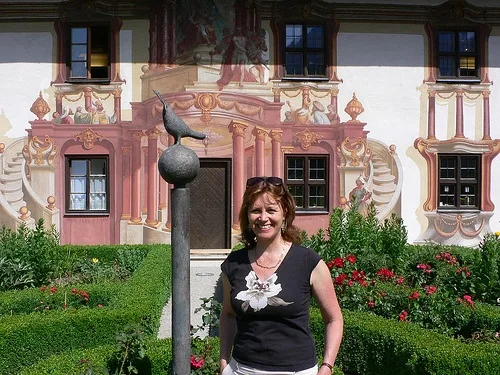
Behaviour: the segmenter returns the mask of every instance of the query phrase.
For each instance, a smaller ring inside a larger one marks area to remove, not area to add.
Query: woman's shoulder
[[[232,271],[231,270],[236,268],[240,265],[243,264],[247,264],[249,263],[247,254],[248,250],[246,249],[239,249],[241,250],[236,250],[231,252],[226,258],[221,265],[221,268],[224,273],[228,274]]]
[[[307,264],[315,266],[319,261],[321,258],[319,254],[313,249],[302,245],[300,244],[292,244],[291,248],[292,252],[297,259],[299,259]]]

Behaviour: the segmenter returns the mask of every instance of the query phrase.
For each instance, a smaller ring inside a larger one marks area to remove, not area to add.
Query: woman
[[[369,208],[370,200],[372,193],[365,188],[366,183],[363,177],[359,176],[355,181],[356,187],[352,189],[349,195],[349,200],[352,206],[358,209],[362,216],[367,216],[369,212]]]
[[[330,375],[341,342],[343,330],[343,319],[335,293],[330,273],[326,265],[313,250],[300,246],[300,232],[293,222],[295,215],[295,201],[279,177],[253,177],[248,179],[239,218],[245,248],[231,253],[221,266],[224,292],[223,306],[220,321],[220,366],[222,375],[264,374],[275,375],[293,374],[302,375]],[[311,294],[316,298],[325,324],[325,350],[322,363],[318,368],[314,341],[309,329],[309,310]]]

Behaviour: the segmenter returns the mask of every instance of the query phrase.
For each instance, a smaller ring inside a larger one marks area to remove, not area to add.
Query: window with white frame
[[[480,155],[474,154],[439,154],[439,180],[438,209],[480,209],[480,180],[481,160]]]
[[[285,161],[286,168],[285,173],[285,181],[290,192],[295,199],[297,211],[328,211],[328,157],[315,155],[287,155]]]
[[[107,156],[98,156],[86,158],[76,157],[67,157],[66,162],[66,213],[109,213],[109,160]]]

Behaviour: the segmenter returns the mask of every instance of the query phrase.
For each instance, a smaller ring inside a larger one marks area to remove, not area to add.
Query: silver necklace
[[[278,261],[275,265],[271,266],[267,266],[259,264],[257,257],[256,248],[254,249],[255,255],[255,261],[256,265],[262,268],[267,269],[273,269],[277,267],[281,262],[283,260],[285,252],[285,250],[283,247],[282,250],[281,255]]]

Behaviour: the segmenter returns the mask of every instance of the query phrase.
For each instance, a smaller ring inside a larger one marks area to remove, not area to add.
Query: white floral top
[[[221,266],[222,271],[227,277],[231,285],[230,297],[232,307],[236,315],[237,331],[234,342],[232,356],[240,363],[265,371],[300,371],[313,367],[317,362],[314,342],[309,329],[309,311],[311,295],[310,276],[320,259],[319,255],[312,250],[298,245],[292,246],[275,272],[265,280],[260,280],[253,269],[248,257],[248,251],[244,249],[231,253]]]

